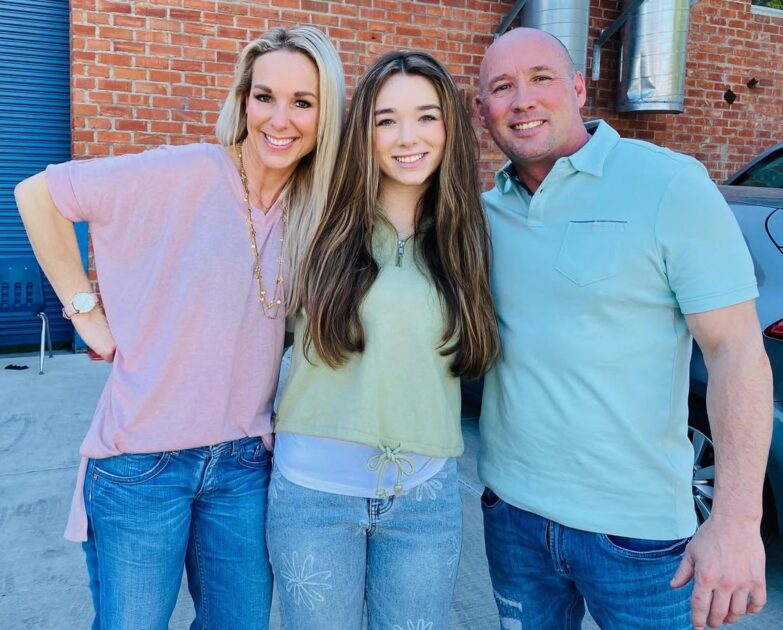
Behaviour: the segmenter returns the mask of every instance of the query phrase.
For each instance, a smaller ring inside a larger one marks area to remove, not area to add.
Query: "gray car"
[[[733,186],[743,186],[773,188],[783,188],[783,142],[779,142],[771,147],[755,158],[736,173],[726,180],[725,184]]]
[[[733,211],[742,230],[753,259],[759,290],[757,309],[773,374],[774,408],[773,433],[764,491],[764,516],[761,529],[765,537],[783,533],[783,187],[783,143],[778,143],[753,161],[732,177],[720,189]],[[701,352],[695,344],[691,366],[690,433],[694,448],[694,469],[693,492],[700,521],[707,517],[711,511],[714,480],[714,456],[704,400],[707,376]]]

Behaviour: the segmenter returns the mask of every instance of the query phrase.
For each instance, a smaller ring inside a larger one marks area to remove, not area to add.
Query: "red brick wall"
[[[596,84],[588,83],[589,106],[585,110],[586,117],[601,117],[609,121],[624,135],[651,141],[694,156],[705,163],[714,179],[722,181],[750,159],[775,142],[783,140],[783,10],[778,17],[751,14],[751,0],[700,0],[692,7],[689,32],[685,106],[682,114],[652,114],[648,113],[616,114],[614,109],[616,92],[618,33],[607,45],[601,60],[601,80]],[[618,2],[614,0],[593,0],[589,46],[619,14]],[[738,97],[730,106],[722,97],[729,87]],[[752,89],[745,84],[754,77],[760,83]],[[588,54],[587,73],[591,73],[591,54]]]
[[[137,151],[159,144],[211,140],[216,116],[232,75],[236,57],[244,43],[270,26],[306,23],[322,27],[337,45],[351,84],[363,68],[383,52],[396,48],[423,48],[431,51],[447,64],[469,99],[476,93],[479,60],[501,20],[514,4],[511,0],[369,0],[354,2],[315,0],[275,0],[271,3],[247,0],[161,0],[125,2],[102,0],[72,0],[73,157],[84,157]],[[751,15],[750,0],[700,0],[692,10],[685,113],[681,114],[614,114],[617,38],[606,47],[602,59],[602,80],[590,86],[586,117],[604,117],[627,135],[653,141],[693,155],[704,161],[718,181],[772,142],[783,139],[780,99],[783,88],[783,19]],[[590,41],[619,14],[618,0],[593,0]],[[486,182],[501,158],[485,133],[481,137]],[[728,86],[739,96],[731,107],[721,97]],[[752,91],[744,85],[753,76],[760,82]]]
[[[312,24],[324,29],[335,44],[344,63],[349,85],[379,54],[397,48],[427,48],[444,61],[469,96],[476,92],[478,66],[484,51],[511,3],[494,1],[443,0],[338,2],[313,0],[275,0],[269,3],[240,0],[156,0],[149,2],[115,2],[104,0],[72,0],[73,138],[74,158],[138,151],[162,143],[183,143],[211,139],[217,114],[231,80],[236,58],[244,44],[270,26]],[[489,149],[489,141],[484,139],[484,149]]]

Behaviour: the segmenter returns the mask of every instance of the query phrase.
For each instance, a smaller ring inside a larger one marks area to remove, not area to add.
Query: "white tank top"
[[[276,434],[274,454],[275,466],[288,481],[314,490],[344,495],[371,498],[386,498],[393,495],[403,495],[440,472],[447,460],[408,453],[388,451],[358,443],[290,433]]]

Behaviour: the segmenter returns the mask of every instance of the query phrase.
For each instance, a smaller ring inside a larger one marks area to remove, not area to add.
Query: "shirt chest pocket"
[[[623,240],[627,222],[621,221],[596,221],[569,222],[554,268],[579,286],[585,286],[611,277],[617,274],[619,253]]]

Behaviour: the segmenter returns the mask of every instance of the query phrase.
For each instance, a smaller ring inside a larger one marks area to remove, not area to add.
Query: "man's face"
[[[586,142],[587,136],[579,111],[585,100],[585,84],[581,73],[575,73],[560,44],[544,33],[530,29],[518,29],[507,34],[492,45],[487,52],[481,67],[480,93],[476,101],[479,119],[502,151],[508,156],[521,176],[526,172],[547,174],[558,158],[572,154]]]

